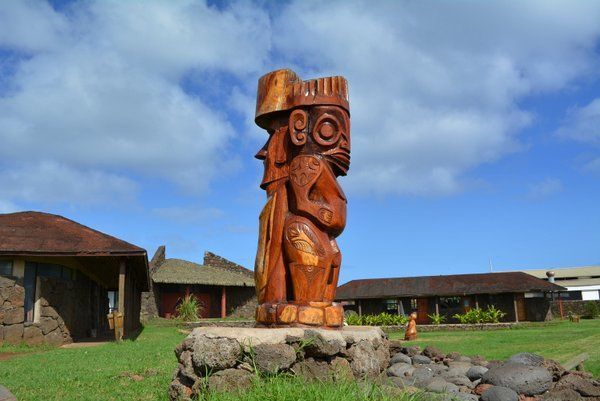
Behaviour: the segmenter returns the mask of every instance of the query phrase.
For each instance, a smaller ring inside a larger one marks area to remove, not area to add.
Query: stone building
[[[106,316],[112,299],[114,303],[113,307],[124,312],[124,336],[133,336],[140,327],[140,314],[141,292],[147,289],[149,281],[147,255],[143,249],[60,216],[37,212],[0,214],[0,342],[37,344],[46,343],[58,345],[80,339],[108,335],[108,324]]]
[[[202,265],[180,259],[166,258],[166,251],[164,246],[160,246],[150,262],[151,282],[150,291],[142,294],[142,316],[146,319],[156,317],[172,318],[176,316],[176,308],[186,294],[193,294],[200,302],[202,307],[200,314],[202,318],[253,317],[257,304],[254,285],[253,271],[247,269],[224,258],[209,252],[205,252]]]
[[[383,312],[406,314],[417,310],[419,324],[427,324],[430,320],[428,316],[437,313],[446,317],[446,322],[451,324],[453,315],[464,313],[475,307],[484,308],[491,304],[506,313],[503,321],[542,321],[549,318],[551,294],[566,290],[566,288],[537,278],[522,272],[505,272],[499,273],[468,274],[394,278],[353,280],[338,287],[336,297],[337,301],[344,301],[346,310],[354,310],[360,314],[378,314]]]

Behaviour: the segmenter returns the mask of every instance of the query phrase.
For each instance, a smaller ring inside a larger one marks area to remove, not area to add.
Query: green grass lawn
[[[166,392],[177,363],[173,350],[177,344],[186,336],[178,332],[175,326],[149,326],[144,329],[137,340],[120,343],[111,343],[89,348],[59,349],[33,348],[0,346],[0,352],[26,352],[26,354],[0,361],[0,383],[11,390],[19,401],[40,400],[120,400],[167,400]],[[139,374],[145,378],[140,381],[133,381],[128,374]]]
[[[585,368],[595,376],[600,378],[600,319],[588,320],[582,319],[580,323],[572,323],[568,321],[557,321],[541,324],[526,325],[514,329],[506,330],[485,331],[437,332],[419,333],[418,340],[413,343],[423,347],[427,345],[435,346],[446,352],[454,351],[466,355],[482,355],[489,359],[505,359],[518,352],[533,352],[562,363],[583,352],[587,352],[591,357],[585,364]],[[392,339],[403,338],[404,333],[394,332],[389,334]]]
[[[136,340],[120,343],[111,343],[89,348],[55,349],[46,347],[32,348],[21,346],[0,346],[0,354],[8,352],[17,353],[14,357],[0,361],[0,383],[10,389],[20,401],[43,400],[85,401],[90,400],[167,400],[167,389],[177,364],[173,349],[185,337],[173,325],[160,321],[148,325]],[[591,358],[585,367],[596,376],[600,376],[600,320],[582,320],[580,324],[557,322],[509,330],[488,331],[420,333],[417,344],[423,346],[430,344],[449,352],[457,351],[467,355],[481,354],[490,359],[502,359],[521,351],[535,352],[562,362],[581,352],[588,352]],[[256,400],[325,400],[330,401],[352,399],[359,401],[386,400],[391,398],[373,388],[351,383],[343,384],[303,383],[298,379],[279,377],[262,383],[243,395],[211,394],[206,399],[211,401]],[[406,401],[417,399],[408,396],[401,398],[397,396],[393,400]],[[139,381],[132,380],[133,373],[144,378]],[[392,338],[399,338],[402,333],[391,333]]]

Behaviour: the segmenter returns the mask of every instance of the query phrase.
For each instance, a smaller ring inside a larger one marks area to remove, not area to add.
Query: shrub
[[[408,320],[407,316],[401,315],[396,315],[385,312],[377,315],[364,315],[360,316],[355,314],[349,315],[346,318],[346,323],[349,325],[357,325],[380,326],[385,326],[404,325]]]
[[[600,317],[600,307],[597,302],[593,301],[590,301],[585,304],[585,313],[586,317],[593,319],[598,317],[599,315]]]
[[[490,305],[484,313],[484,319],[486,323],[499,323],[502,318],[506,315],[506,313],[501,311],[501,310],[496,308],[494,305]]]
[[[346,316],[346,323],[349,325],[362,325],[362,317],[357,314],[350,314]]]
[[[177,307],[176,310],[178,318],[186,322],[199,320],[200,315],[204,308],[201,302],[192,294],[186,294],[183,298]]]
[[[493,323],[499,323],[500,319],[506,315],[506,314],[491,304],[485,311],[479,308],[475,308],[465,313],[461,314],[456,314],[452,317],[456,319],[462,324],[470,324]]]
[[[429,318],[434,325],[438,325],[442,323],[446,320],[446,316],[442,315],[438,314],[440,313],[435,313],[427,316],[429,317]]]

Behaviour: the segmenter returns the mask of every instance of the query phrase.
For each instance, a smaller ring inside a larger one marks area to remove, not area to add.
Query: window
[[[414,311],[416,311],[418,307],[418,302],[416,298],[414,298],[410,300],[411,305],[411,309]]]
[[[12,276],[13,274],[13,264],[12,260],[0,260],[0,275],[5,276]]]
[[[386,306],[386,311],[389,312],[397,313],[398,307],[398,300],[396,299],[388,299],[384,301],[384,302]]]
[[[74,275],[74,271],[67,267],[61,265],[53,264],[45,264],[39,263],[38,266],[37,274],[42,277],[46,277],[57,278],[61,279],[72,280]]]

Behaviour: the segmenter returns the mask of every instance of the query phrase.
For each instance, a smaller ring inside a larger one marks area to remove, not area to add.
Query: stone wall
[[[569,313],[581,316],[586,316],[586,304],[593,302],[597,304],[600,308],[600,300],[594,300],[592,301],[588,300],[584,301],[580,300],[576,300],[564,301],[563,299],[562,303],[563,309],[563,313],[564,317],[568,317]],[[555,317],[560,318],[560,309],[559,302],[560,301],[556,300],[551,302],[551,308],[552,312]]]
[[[141,292],[141,306],[140,315],[142,322],[159,316],[160,291],[154,283],[152,277],[154,273],[165,260],[166,256],[166,250],[165,246],[159,246],[149,264],[149,273],[150,278],[149,287],[149,292]]]
[[[151,284],[151,291],[141,293],[141,307],[140,316],[142,321],[146,321],[150,319],[155,318],[159,316],[158,301],[160,299],[160,295],[158,290],[155,285]]]
[[[23,324],[24,320],[24,289],[18,280],[0,276],[0,342],[5,342],[13,344],[20,343],[23,337],[24,328]]]
[[[244,318],[254,318],[256,309],[258,304],[254,287],[228,287],[227,290],[227,317]]]
[[[45,343],[55,345],[59,345],[73,341],[73,339],[87,337],[92,334],[91,329],[95,329],[97,335],[107,330],[107,324],[104,312],[108,310],[108,299],[106,291],[99,287],[85,275],[77,273],[74,281],[45,277],[39,277],[40,291],[40,306],[34,322],[24,322],[24,299],[25,293],[21,280],[14,278],[0,277],[0,342],[15,344],[23,342],[32,345]]]
[[[203,264],[205,265],[222,268],[222,269],[238,273],[241,273],[251,277],[255,274],[251,270],[244,268],[244,267],[226,259],[209,251],[205,251]]]

